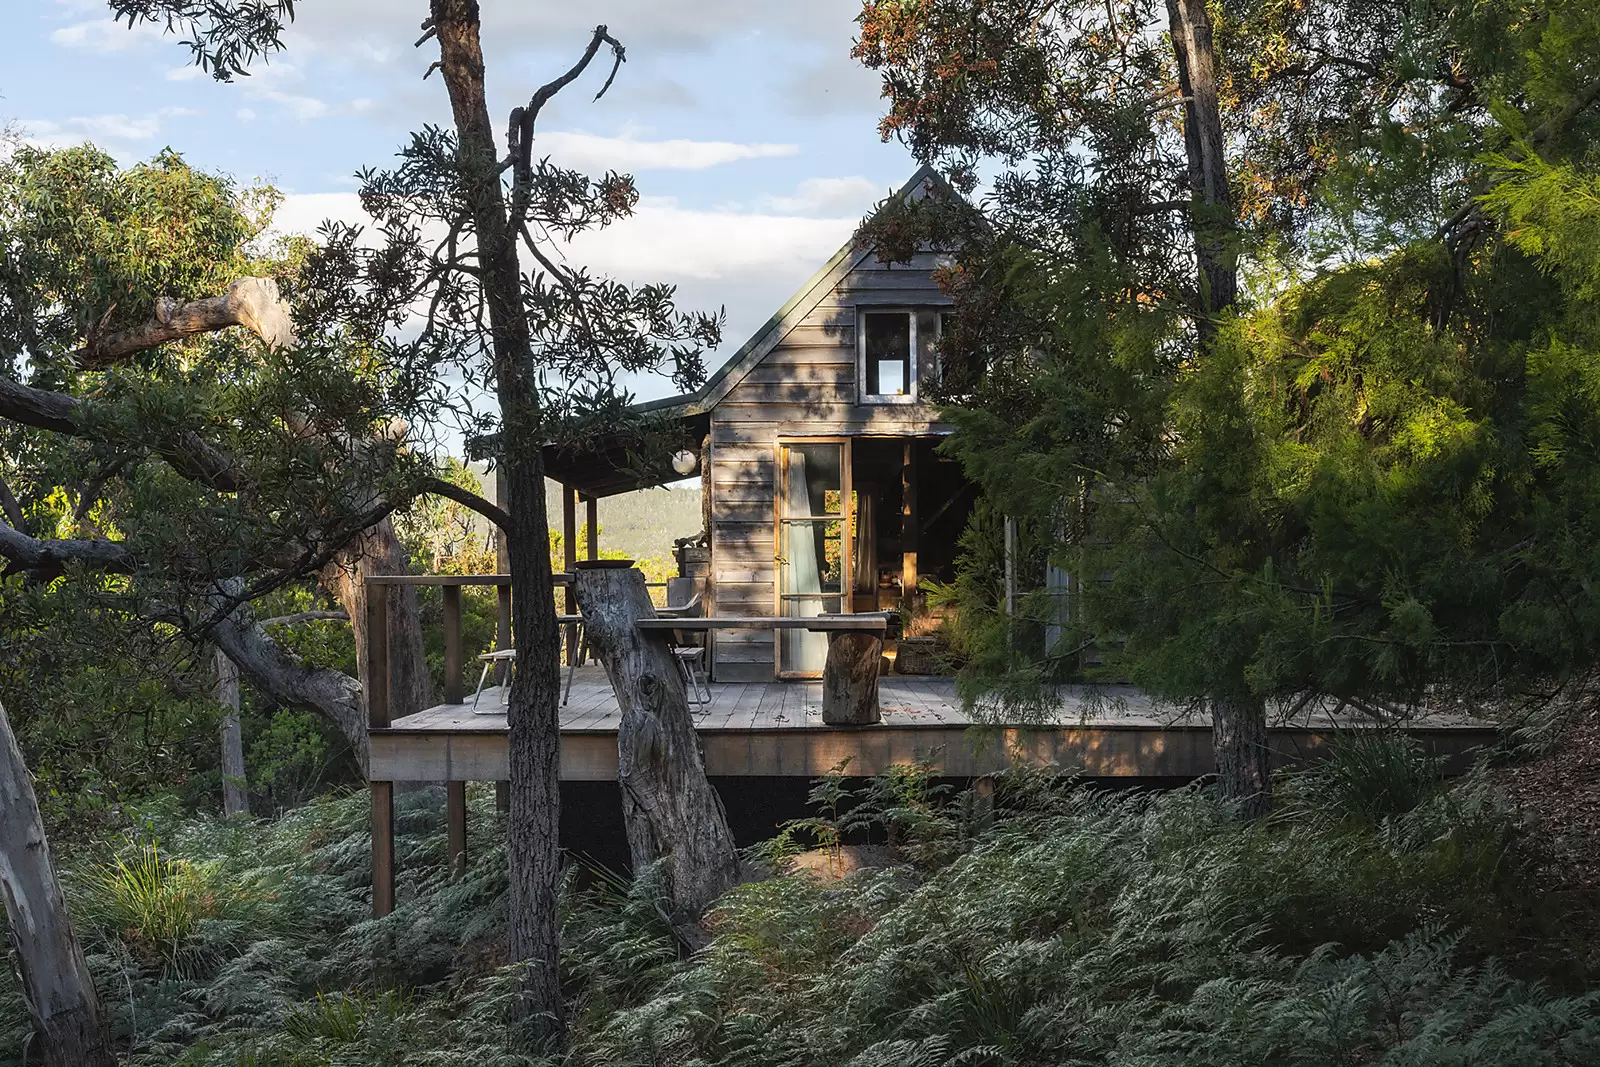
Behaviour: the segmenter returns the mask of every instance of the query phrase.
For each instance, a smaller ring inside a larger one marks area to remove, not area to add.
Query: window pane
[[[905,312],[875,312],[864,315],[866,378],[865,393],[876,396],[909,394],[911,378],[911,329],[910,314]]]
[[[835,515],[840,513],[842,486],[842,466],[843,444],[793,444],[782,446],[785,468],[783,510],[784,517],[801,517],[811,515]]]

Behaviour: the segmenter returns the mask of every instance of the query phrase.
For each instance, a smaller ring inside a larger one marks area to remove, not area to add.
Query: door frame
[[[836,444],[841,446],[841,556],[842,562],[840,608],[845,614],[852,611],[851,591],[853,586],[853,537],[855,520],[852,436],[837,436],[782,435],[775,440],[774,519],[774,615],[785,618],[785,595],[783,581],[784,555],[786,546],[784,505],[787,495],[787,475],[786,450],[792,446],[814,444]],[[773,648],[775,677],[781,680],[819,678],[822,672],[785,671],[782,656],[782,630],[773,629]]]

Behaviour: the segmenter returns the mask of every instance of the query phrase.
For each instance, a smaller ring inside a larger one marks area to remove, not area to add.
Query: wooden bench
[[[897,616],[890,612],[830,614],[804,617],[717,616],[688,618],[649,618],[636,620],[636,627],[643,631],[683,631],[706,632],[715,630],[792,629],[827,633],[829,644],[822,677],[824,722],[831,725],[868,725],[880,723],[879,682],[883,640]]]

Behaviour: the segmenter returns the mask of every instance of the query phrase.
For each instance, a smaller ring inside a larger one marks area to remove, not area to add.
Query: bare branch
[[[79,432],[77,421],[80,401],[65,394],[35,389],[0,375],[0,416],[20,424],[40,429],[77,436]]]
[[[608,90],[625,56],[625,49],[609,32],[605,24],[596,27],[586,48],[576,63],[563,74],[535,91],[527,106],[513,111],[511,128],[508,132],[509,147],[514,163],[513,191],[510,217],[514,226],[521,226],[530,194],[532,148],[535,125],[539,112],[548,101],[583,73],[594,58],[602,43],[609,43],[615,58],[612,69],[596,100]]]
[[[92,333],[85,346],[75,354],[76,364],[83,369],[103,369],[140,352],[177,339],[241,325],[257,334],[271,349],[294,344],[295,335],[288,309],[281,299],[276,282],[269,278],[247,277],[235,281],[224,295],[186,302],[164,297],[157,300],[152,320],[138,327],[103,336]]]
[[[423,484],[422,491],[447,498],[472,510],[488,519],[503,530],[510,530],[510,514],[481,496],[453,483],[437,478],[429,478]]]

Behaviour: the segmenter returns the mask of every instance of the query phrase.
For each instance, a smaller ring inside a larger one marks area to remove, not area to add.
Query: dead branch
[[[206,635],[237,665],[242,675],[260,692],[281,703],[305,708],[326,717],[339,728],[355,750],[363,775],[367,766],[366,717],[362,708],[360,683],[340,671],[311,667],[273,641],[242,599],[245,584],[237,578],[217,583],[207,598],[213,620]]]
[[[511,128],[508,132],[509,147],[514,163],[514,173],[511,218],[513,226],[521,226],[530,195],[532,147],[535,125],[539,113],[547,102],[584,72],[604,42],[611,46],[614,58],[612,70],[595,99],[599,100],[610,87],[625,56],[625,47],[609,34],[607,26],[603,24],[596,27],[586,48],[576,63],[564,73],[536,90],[525,107],[513,110]]]
[[[152,320],[135,328],[101,336],[94,330],[83,348],[75,354],[75,362],[81,369],[96,370],[111,366],[134,354],[177,339],[239,326],[249,329],[273,349],[296,343],[295,333],[287,306],[282,302],[276,282],[269,278],[247,277],[235,281],[224,295],[186,302],[166,297],[157,299]]]

